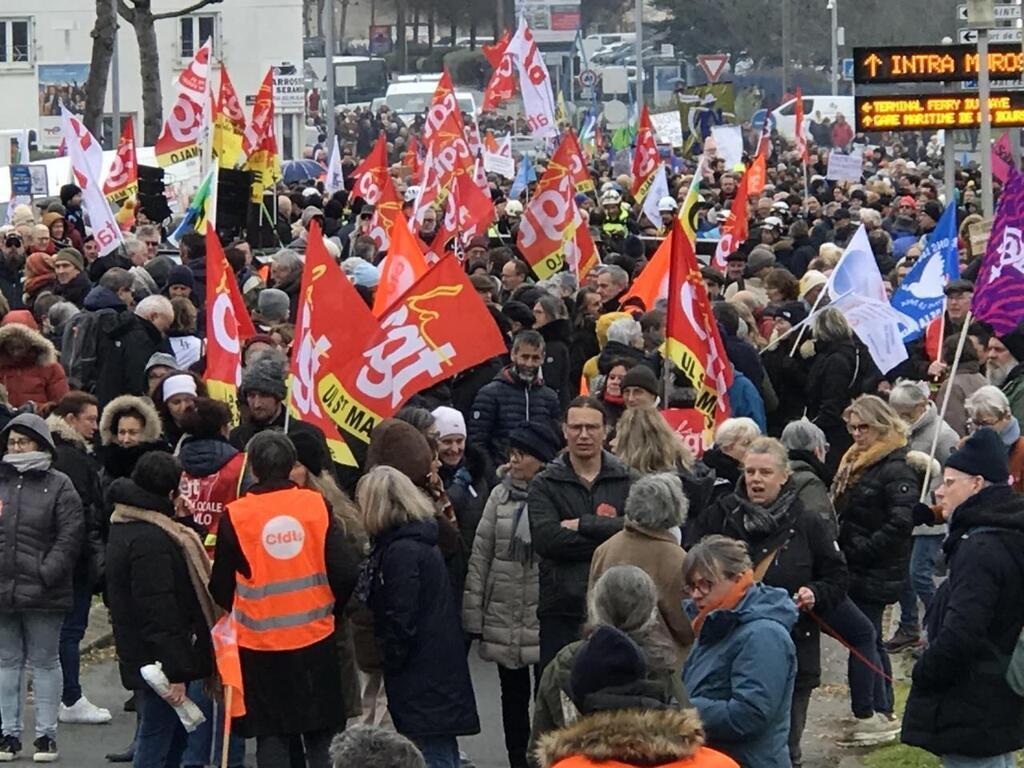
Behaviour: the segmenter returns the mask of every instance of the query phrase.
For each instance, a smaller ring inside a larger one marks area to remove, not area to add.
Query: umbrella
[[[282,175],[284,183],[293,183],[306,180],[315,180],[326,174],[326,168],[322,164],[310,159],[286,160],[282,165]]]

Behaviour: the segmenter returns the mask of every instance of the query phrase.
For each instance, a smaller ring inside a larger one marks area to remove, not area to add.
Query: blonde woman
[[[891,675],[891,666],[882,639],[882,616],[886,606],[897,601],[907,575],[912,542],[913,511],[920,490],[918,474],[907,462],[908,426],[886,402],[874,395],[864,395],[855,399],[842,413],[853,444],[842,457],[832,488],[832,499],[840,521],[839,544],[847,559],[850,577],[849,596],[874,626],[879,661],[887,675]],[[889,721],[887,728],[898,733],[899,723],[893,719],[892,684],[876,673],[873,688],[873,715],[881,714]],[[864,721],[873,716],[875,730],[887,727],[881,719],[868,714],[866,703],[854,703],[855,716]],[[850,675],[855,674],[855,663],[851,661]],[[860,731],[867,729],[865,723],[861,723]]]
[[[462,628],[444,560],[437,546],[437,525],[432,504],[405,474],[394,468],[380,464],[363,477],[357,487],[357,499],[363,514],[364,527],[374,543],[361,575],[357,595],[373,611],[375,635],[382,651],[385,686],[390,713],[397,731],[411,739],[422,751],[428,768],[458,768],[460,763],[457,736],[479,733],[480,727],[466,656]]]

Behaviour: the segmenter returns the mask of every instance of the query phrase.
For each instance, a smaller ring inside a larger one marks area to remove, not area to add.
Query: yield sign
[[[697,63],[706,75],[709,82],[713,84],[717,82],[723,72],[728,59],[728,54],[707,54],[707,55],[697,55]]]

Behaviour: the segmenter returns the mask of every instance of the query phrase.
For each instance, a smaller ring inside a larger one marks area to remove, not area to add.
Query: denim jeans
[[[881,663],[873,662],[891,678],[892,674],[890,659],[884,647],[884,640],[882,636],[882,623],[885,605],[853,601],[871,624],[875,632],[876,642],[877,660]],[[893,713],[894,707],[894,697],[892,683],[884,678],[876,672],[870,671],[874,681],[872,687],[874,706],[874,711],[889,715]],[[863,666],[859,661],[857,666]]]
[[[0,614],[0,716],[4,735],[11,735],[20,739],[23,727],[22,716],[22,684],[25,666],[32,668],[36,716],[35,730],[36,738],[45,735],[55,739],[56,735],[62,683],[58,646],[63,614],[54,612],[14,612]]]
[[[136,736],[133,768],[179,768],[187,739],[187,733],[173,707],[152,690],[147,688],[136,691],[136,706],[139,719],[138,730]]]
[[[920,625],[917,601],[919,597],[927,612],[936,590],[934,579],[935,561],[941,550],[944,535],[923,535],[914,537],[908,577],[903,587],[900,597],[900,625],[907,633],[916,634],[920,632]]]
[[[184,766],[193,766],[220,765],[224,725],[224,713],[223,702],[217,702],[216,713],[213,700],[207,695],[202,681],[191,681],[188,686],[187,695],[202,711],[206,719],[197,729],[188,735],[186,748],[181,761]],[[244,766],[245,750],[245,740],[233,732],[229,737],[228,766],[235,767]]]
[[[456,736],[425,736],[412,738],[412,740],[420,750],[424,758],[427,768],[460,768],[460,755]]]
[[[65,615],[60,632],[59,656],[63,677],[63,688],[62,701],[67,707],[75,704],[82,696],[80,681],[80,645],[87,627],[91,605],[92,591],[87,581],[75,581],[73,588],[73,602],[71,610]]]
[[[990,757],[972,757],[956,755],[941,755],[941,762],[942,768],[1015,768],[1016,764],[1013,752]]]
[[[878,657],[876,632],[871,623],[850,598],[846,598],[822,618],[846,643],[877,667],[881,667],[881,661]],[[876,673],[850,654],[848,662],[848,680],[850,691],[852,712],[857,717],[867,717],[876,711],[875,688]]]

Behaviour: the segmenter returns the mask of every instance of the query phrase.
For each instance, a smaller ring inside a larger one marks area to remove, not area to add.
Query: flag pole
[[[221,768],[228,768],[229,748],[229,740],[231,728],[231,719],[233,688],[227,685],[224,692],[224,725],[222,739],[221,757],[220,764]]]
[[[827,287],[823,287],[813,305],[810,313],[803,326],[802,325],[793,346],[788,356],[792,358],[801,343],[804,330],[808,327],[810,318],[814,315],[827,291]]]
[[[817,301],[815,307],[807,317],[799,323],[793,326],[787,331],[771,342],[758,352],[760,355],[773,349],[791,335],[808,327],[813,318],[827,307],[817,308]],[[852,290],[840,295],[840,299],[844,298],[852,292]]]
[[[947,386],[944,395],[936,427],[934,431],[929,454],[929,460],[926,470],[919,501],[924,503],[928,493],[932,470],[932,465],[935,455],[941,426],[946,413],[953,387]],[[972,312],[968,311],[961,330],[954,358],[947,382],[955,375],[968,334],[968,329],[972,319]]]
[[[936,354],[936,360],[942,361],[942,349],[945,338],[945,323],[948,297],[943,293],[942,310],[939,316],[939,322],[940,320],[938,343]]]
[[[283,431],[287,435],[289,425],[291,416],[290,408],[294,376],[289,377],[286,394],[285,407],[285,417]]]

